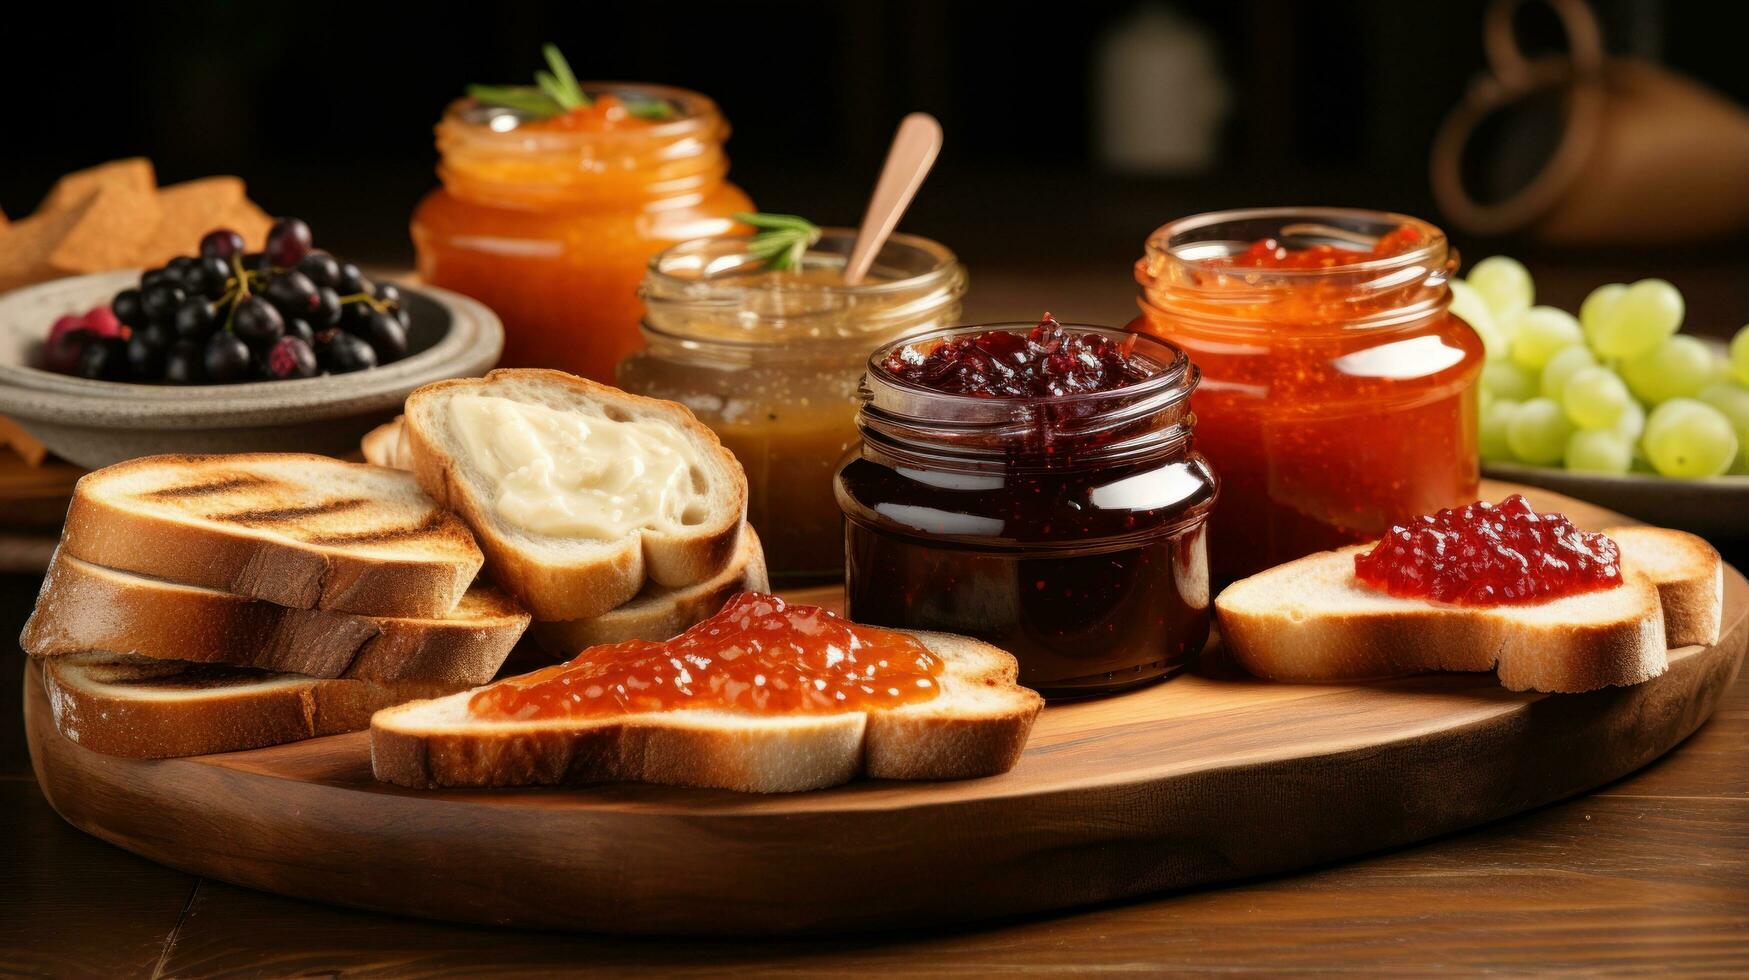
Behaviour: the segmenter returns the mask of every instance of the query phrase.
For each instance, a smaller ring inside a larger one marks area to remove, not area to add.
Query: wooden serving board
[[[373,782],[364,732],[222,756],[146,762],[95,755],[57,734],[35,666],[26,672],[25,722],[36,773],[49,801],[72,824],[121,847],[189,872],[284,894],[353,906],[470,922],[610,932],[735,934],[929,927],[1059,908],[1302,868],[1410,843],[1516,813],[1595,787],[1641,767],[1678,744],[1707,718],[1740,666],[1749,633],[1749,582],[1727,569],[1723,641],[1672,652],[1669,672],[1642,686],[1566,696],[1511,693],[1488,675],[1439,675],[1360,685],[1285,685],[1254,680],[1223,667],[1217,648],[1197,672],[1128,695],[1045,709],[1019,767],[1003,777],[952,783],[861,782],[826,791],[775,797],[625,784],[557,790],[416,792]],[[1534,501],[1592,527],[1624,522],[1614,514],[1551,494],[1531,493]],[[797,598],[836,600],[832,591],[814,590]],[[1491,485],[1491,499],[1514,488]]]

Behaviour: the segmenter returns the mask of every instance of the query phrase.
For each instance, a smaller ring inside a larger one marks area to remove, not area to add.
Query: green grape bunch
[[[1535,281],[1521,262],[1497,255],[1476,264],[1465,279],[1453,281],[1451,313],[1471,326],[1481,339],[1487,359],[1479,379],[1478,445],[1483,461],[1524,463],[1601,474],[1649,472],[1672,478],[1701,479],[1749,472],[1749,328],[1740,328],[1726,350],[1681,331],[1687,307],[1676,286],[1660,278],[1601,285],[1589,294],[1576,314],[1536,302]]]

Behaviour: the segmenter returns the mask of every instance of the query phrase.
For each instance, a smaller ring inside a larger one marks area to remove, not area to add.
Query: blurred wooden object
[[[1570,44],[1568,53],[1528,59],[1518,46],[1512,19],[1525,0],[1495,0],[1486,11],[1484,41],[1490,73],[1480,78],[1442,124],[1433,147],[1431,174],[1436,199],[1454,226],[1479,235],[1524,230],[1549,243],[1596,245],[1653,245],[1714,239],[1749,229],[1749,112],[1704,86],[1643,60],[1606,57],[1596,17],[1582,0],[1544,0],[1562,20]],[[1476,198],[1464,181],[1464,156],[1474,134],[1491,117],[1550,94],[1561,98],[1563,119],[1553,151],[1530,178],[1502,199],[1483,202]]]

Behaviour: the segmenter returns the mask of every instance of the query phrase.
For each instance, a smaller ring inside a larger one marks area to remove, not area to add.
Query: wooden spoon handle
[[[942,130],[937,120],[928,113],[910,113],[901,121],[882,171],[863,218],[844,271],[844,284],[853,286],[860,283],[867,274],[876,256],[896,226],[938,155],[942,142]]]

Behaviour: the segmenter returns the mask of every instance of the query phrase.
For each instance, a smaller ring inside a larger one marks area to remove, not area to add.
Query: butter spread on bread
[[[632,395],[554,370],[496,370],[482,379],[458,379],[431,384],[412,392],[405,405],[404,444],[418,484],[471,527],[486,556],[486,573],[542,621],[596,618],[630,600],[650,584],[679,589],[712,579],[733,561],[746,511],[746,478],[738,462],[684,405]]]

